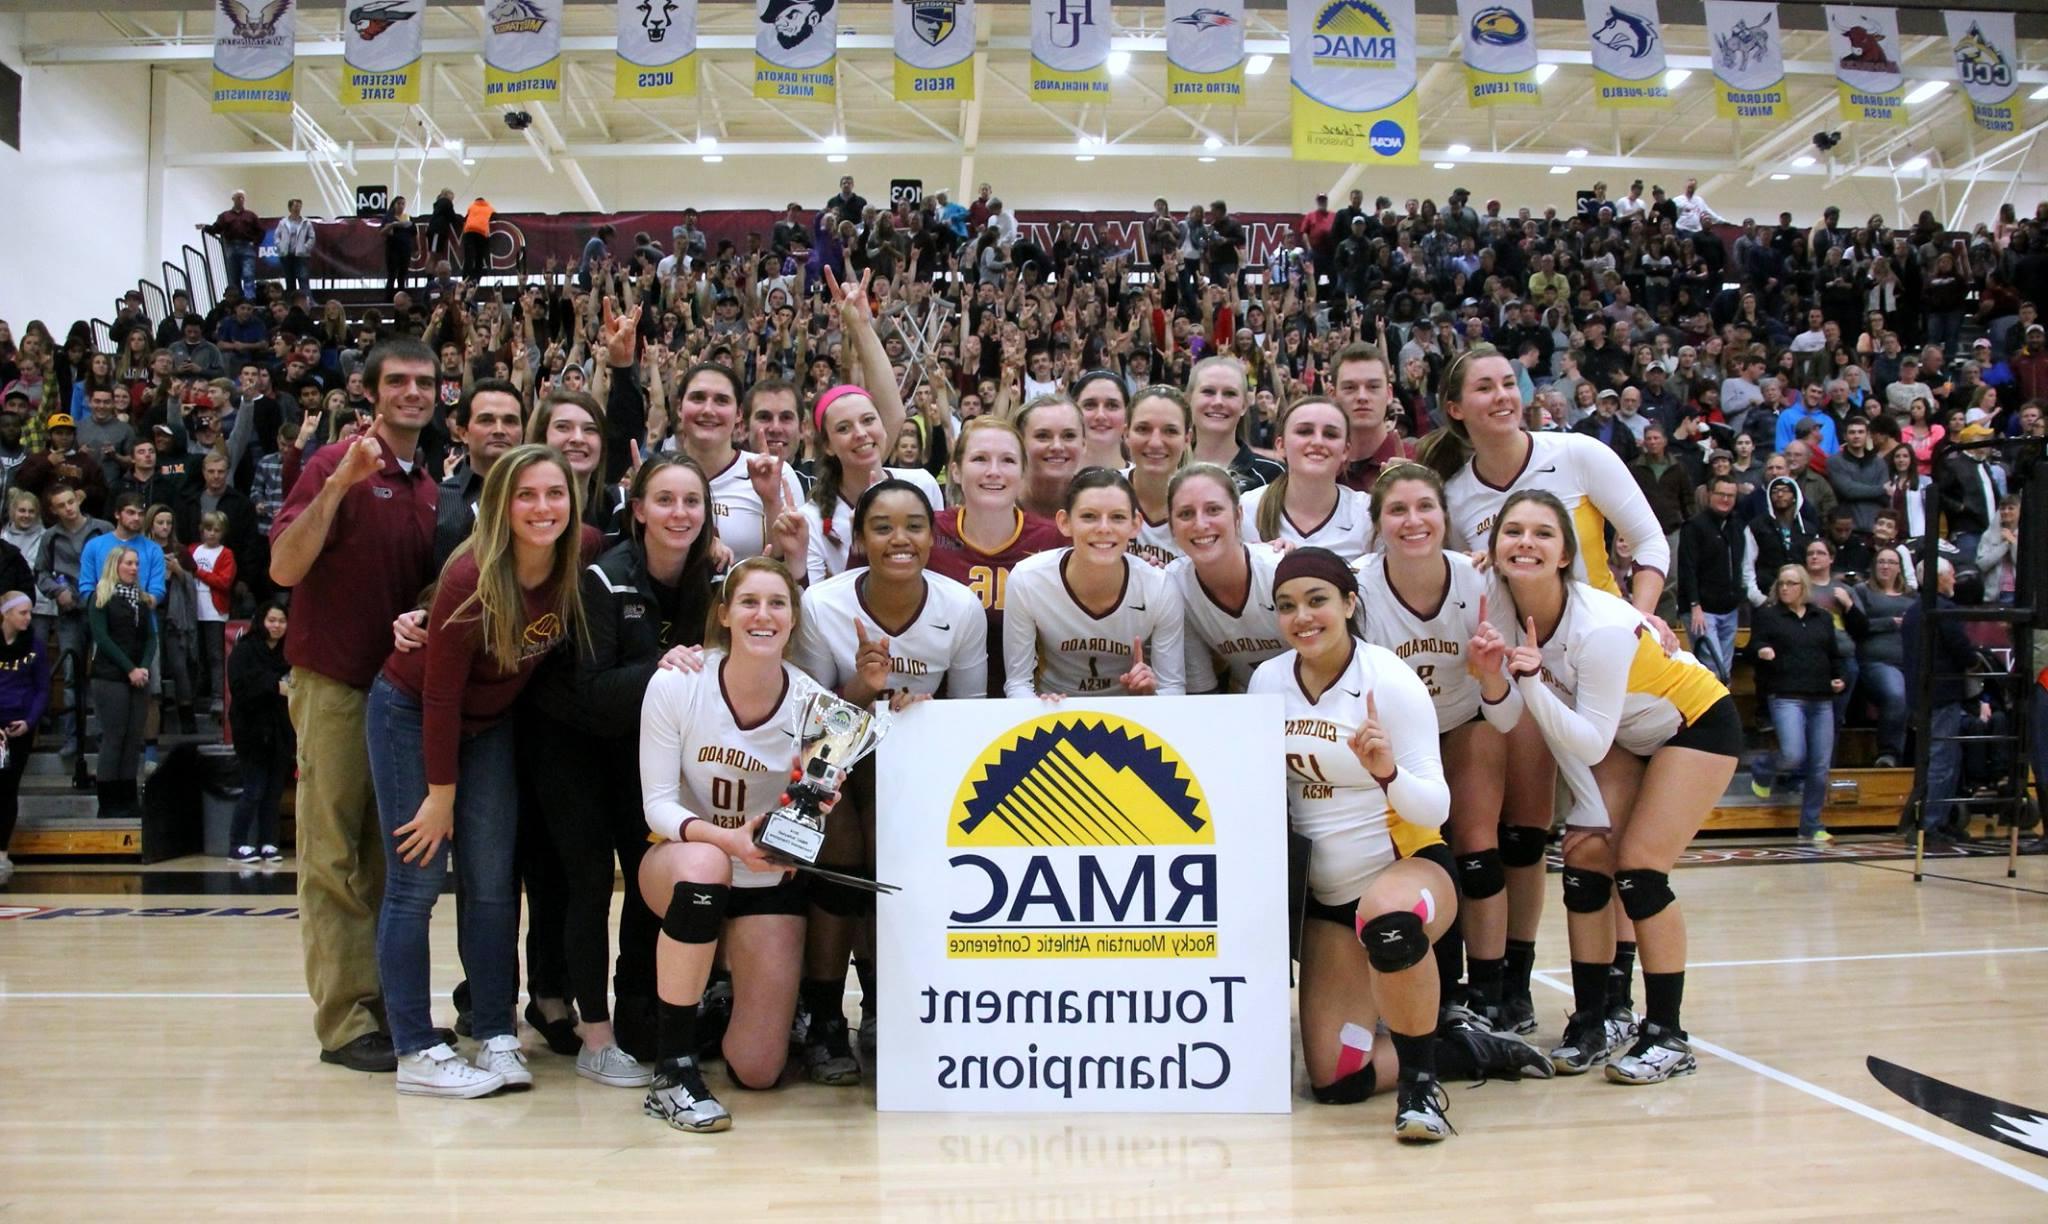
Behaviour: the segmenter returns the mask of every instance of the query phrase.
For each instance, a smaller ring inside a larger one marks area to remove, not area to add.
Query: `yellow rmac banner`
[[[1830,55],[1835,64],[1841,115],[1851,121],[1898,123],[1905,122],[1903,76],[1899,61],[1900,45],[1896,9],[1861,5],[1830,5],[1823,8],[1829,34]]]
[[[754,97],[765,99],[830,103],[836,101],[836,45],[838,17],[835,0],[756,0],[756,40]]]
[[[485,49],[485,99],[492,103],[558,100],[561,90],[560,44],[563,0],[484,0]]]
[[[1585,0],[1584,9],[1596,86],[1596,105],[1603,108],[1665,107],[1671,104],[1670,90],[1665,83],[1666,57],[1656,0]]]
[[[697,0],[617,0],[617,45],[615,57],[615,97],[621,99],[651,99],[692,96],[696,93]]]
[[[1541,88],[1536,79],[1537,49],[1533,0],[1458,0],[1459,27],[1463,32],[1461,55],[1465,71],[1468,105],[1541,104]]]
[[[344,13],[344,64],[338,93],[344,106],[417,103],[419,96],[419,74],[426,0],[369,0],[347,6]]]
[[[1747,0],[1707,0],[1705,13],[1710,55],[1714,67],[1717,113],[1720,117],[1747,120],[1781,120],[1789,116],[1790,108],[1782,58],[1782,43],[1777,4]]]
[[[975,77],[972,59],[975,45],[975,0],[893,0],[894,98],[901,103],[922,100],[972,100],[975,95]]]
[[[1097,101],[1109,96],[1108,56],[1111,43],[1109,0],[1030,0],[1032,59],[1029,90],[1031,98],[1040,102],[1062,100]]]
[[[1968,13],[1948,12],[1944,14],[1947,33],[1960,84],[1968,97],[1974,121],[1982,131],[2009,135],[2017,132],[2020,107],[2016,69],[2018,60],[2013,13]]]
[[[1413,0],[1288,0],[1293,155],[1298,159],[1393,165],[1419,165],[1419,138],[1416,93],[1415,10]]]
[[[212,109],[217,112],[290,112],[293,102],[297,0],[216,0],[212,70]]]
[[[1244,96],[1244,33],[1243,0],[1167,0],[1167,75],[1169,104],[1179,107],[1242,104]]]

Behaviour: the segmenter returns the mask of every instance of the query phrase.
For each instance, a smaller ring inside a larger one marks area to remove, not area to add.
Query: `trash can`
[[[231,838],[234,813],[240,797],[239,765],[232,748],[225,745],[208,744],[198,748],[202,815],[202,853],[212,857],[227,857],[232,851]]]

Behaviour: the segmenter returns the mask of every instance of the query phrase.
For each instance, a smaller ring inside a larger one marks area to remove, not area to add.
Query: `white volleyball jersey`
[[[891,661],[890,689],[929,695],[943,691],[948,698],[981,698],[987,696],[987,617],[976,595],[961,583],[933,572],[924,573],[925,596],[906,626],[885,626],[862,597],[871,571],[862,566],[812,586],[803,595],[801,625],[790,650],[790,660],[825,688],[838,691],[855,678],[859,640],[856,623],[871,641],[888,638]]]
[[[1064,548],[1031,556],[1011,569],[1003,624],[1007,697],[1026,697],[1041,693],[1124,696],[1117,679],[1131,669],[1133,641],[1145,641],[1145,662],[1153,669],[1160,696],[1185,693],[1183,607],[1177,585],[1163,572],[1127,552],[1121,556],[1125,584],[1116,605],[1099,617],[1078,605],[1067,583],[1064,567],[1074,549]]]
[[[852,542],[852,519],[855,505],[861,492],[842,489],[842,495],[834,506],[828,535],[827,524],[814,501],[805,501],[803,509],[808,529],[807,582],[817,583],[847,570]],[[945,508],[945,499],[942,491],[930,473],[922,469],[885,467],[883,477],[903,480],[915,485],[925,494],[934,517]],[[847,493],[852,493],[853,501],[847,500]]]
[[[1283,509],[1278,520],[1279,529],[1275,538],[1295,546],[1315,546],[1330,550],[1346,561],[1353,561],[1371,551],[1375,537],[1370,515],[1369,495],[1340,485],[1336,504],[1330,515],[1321,524],[1297,525]],[[1257,526],[1259,505],[1277,486],[1267,485],[1243,494],[1241,501],[1242,536],[1247,542],[1264,540]]]
[[[1411,671],[1385,649],[1354,640],[1352,658],[1338,678],[1314,701],[1304,692],[1298,674],[1299,655],[1290,649],[1258,666],[1248,692],[1279,694],[1285,703],[1284,735],[1290,828],[1313,841],[1308,883],[1319,902],[1338,906],[1357,899],[1380,869],[1426,846],[1443,842],[1439,830],[1449,815],[1449,790],[1443,776],[1434,711],[1426,689]],[[1348,743],[1368,714],[1368,694],[1393,747],[1397,775],[1386,790],[1369,772]]]
[[[1612,594],[1620,590],[1608,564],[1604,530],[1609,522],[1631,546],[1633,558],[1641,566],[1669,576],[1671,569],[1668,543],[1655,514],[1630,471],[1610,448],[1592,437],[1572,433],[1538,432],[1527,435],[1532,443],[1522,469],[1507,486],[1498,489],[1481,480],[1470,462],[1446,482],[1447,548],[1468,552],[1486,550],[1492,526],[1509,495],[1524,489],[1540,489],[1556,495],[1570,513],[1578,544],[1573,577]]]
[[[717,537],[732,552],[734,563],[765,552],[769,527],[761,500],[749,478],[748,463],[759,456],[742,449],[722,471],[710,475],[708,493]],[[795,509],[803,504],[802,488],[793,469],[784,464],[782,474],[786,505]]]
[[[1366,640],[1392,652],[1422,680],[1433,701],[1441,731],[1452,730],[1477,716],[1481,699],[1480,681],[1467,670],[1467,645],[1478,629],[1480,602],[1490,583],[1463,554],[1444,552],[1445,584],[1433,607],[1410,607],[1387,579],[1385,553],[1374,552],[1355,565],[1365,612]]]
[[[1139,531],[1130,548],[1131,553],[1157,568],[1165,569],[1184,554],[1172,533],[1170,518],[1154,524],[1140,511],[1137,516]]]
[[[1286,649],[1278,630],[1273,597],[1273,576],[1281,555],[1266,545],[1244,545],[1251,580],[1245,600],[1237,607],[1227,607],[1203,585],[1191,559],[1178,559],[1167,571],[1179,589],[1184,609],[1187,690],[1192,693],[1218,692],[1218,668],[1224,672],[1222,692],[1244,693],[1255,668]]]
[[[641,714],[640,768],[645,818],[651,830],[663,840],[678,840],[686,818],[698,817],[725,828],[735,828],[776,806],[788,783],[795,752],[794,719],[802,704],[818,685],[791,664],[783,663],[783,698],[765,721],[742,727],[727,700],[723,678],[727,658],[722,650],[707,653],[702,671],[658,670],[647,685]],[[782,872],[754,872],[733,860],[733,887],[756,888],[781,883]]]

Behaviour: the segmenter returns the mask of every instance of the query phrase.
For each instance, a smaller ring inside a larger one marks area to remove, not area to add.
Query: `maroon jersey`
[[[1003,693],[1004,669],[1002,623],[1005,592],[1011,568],[1035,553],[1064,547],[1068,542],[1051,519],[1017,510],[1015,531],[993,552],[985,552],[963,540],[960,530],[964,506],[941,511],[934,519],[934,541],[929,563],[929,570],[967,585],[987,611],[989,638],[989,694],[999,696]]]

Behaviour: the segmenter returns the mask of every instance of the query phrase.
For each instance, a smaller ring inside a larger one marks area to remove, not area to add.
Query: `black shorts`
[[[1316,919],[1335,923],[1349,930],[1355,930],[1358,899],[1353,899],[1341,905],[1324,904],[1310,894],[1305,900],[1303,915],[1305,919]],[[1437,842],[1421,848],[1408,858],[1429,861],[1436,864],[1455,882],[1457,877],[1454,859],[1446,844]]]
[[[1731,757],[1739,761],[1743,758],[1744,748],[1741,720],[1732,696],[1723,696],[1696,720],[1682,727],[1665,745]]]
[[[728,891],[726,916],[727,920],[760,915],[804,916],[808,913],[807,878],[803,873],[792,873],[790,877],[777,884],[761,887],[734,887]]]

